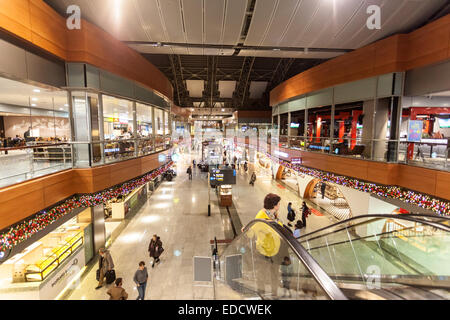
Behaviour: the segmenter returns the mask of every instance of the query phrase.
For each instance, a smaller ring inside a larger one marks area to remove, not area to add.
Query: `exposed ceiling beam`
[[[249,80],[255,59],[255,57],[245,57],[242,67],[239,82],[237,83],[236,90],[233,95],[233,101],[235,109],[242,109],[244,102],[249,96],[249,88],[250,84]]]
[[[190,48],[233,50],[271,51],[299,52],[309,52],[334,53],[339,54],[353,51],[353,49],[331,48],[318,48],[296,47],[285,47],[263,46],[247,46],[242,44],[232,45],[226,45],[222,44],[218,45],[214,44],[203,44],[189,43],[167,42],[138,41],[137,41],[123,41],[125,44],[137,46],[167,47]]]
[[[173,77],[178,99],[178,105],[183,106],[192,107],[192,101],[191,101],[187,90],[184,81],[182,71],[180,56],[178,55],[169,55],[169,59],[172,67]]]

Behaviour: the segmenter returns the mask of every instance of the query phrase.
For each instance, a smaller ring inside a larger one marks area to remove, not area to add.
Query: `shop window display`
[[[366,143],[362,143],[363,127],[363,116],[364,118],[362,103],[361,104],[351,105],[335,105],[334,126],[332,153],[340,155],[350,155],[355,156],[359,155],[361,156],[367,147]]]
[[[448,164],[450,132],[450,108],[446,107],[430,107],[428,108],[412,107],[403,109],[400,131],[400,151],[399,160],[424,166],[447,168]],[[416,137],[413,136],[417,131]],[[415,126],[410,125],[414,123]]]
[[[85,230],[91,223],[90,207],[77,216],[73,218],[31,245],[24,250],[0,265],[0,271],[1,279],[5,280],[9,279],[12,284],[18,283],[37,282],[42,282],[52,274],[67,259],[80,248],[84,247],[85,234]]]
[[[137,131],[137,135],[140,140],[138,142],[138,155],[145,155],[150,153],[154,151],[153,140],[153,124],[154,122],[152,116],[152,111],[153,107],[138,103],[136,105]]]
[[[329,106],[327,107],[323,107],[308,109],[307,134],[306,146],[308,150],[313,151],[329,153],[331,145],[330,141],[331,107]]]
[[[134,142],[129,140],[136,138],[134,137],[133,116],[133,102],[126,100],[104,95],[103,100],[104,135],[105,140],[107,141],[104,146],[105,162],[109,162],[114,161],[118,158],[128,158],[134,156]]]
[[[305,141],[304,137],[305,131],[304,133],[305,127],[305,110],[299,110],[301,111],[296,111],[291,113],[290,132],[290,147],[296,149],[304,149],[305,147]]]
[[[0,187],[5,186],[71,167],[71,148],[63,143],[71,141],[71,133],[69,117],[69,109],[67,92],[56,88],[40,87],[0,77],[0,149]],[[7,161],[6,155],[14,155],[14,161]]]

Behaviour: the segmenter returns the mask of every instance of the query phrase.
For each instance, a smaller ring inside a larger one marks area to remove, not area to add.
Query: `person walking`
[[[248,165],[246,161],[244,164],[244,171],[247,172],[248,170]]]
[[[187,170],[187,172],[189,176],[189,180],[192,180],[192,169],[190,165]]]
[[[107,293],[110,297],[109,301],[110,300],[127,300],[128,298],[128,294],[122,286],[123,282],[122,278],[117,278],[115,281],[115,286],[111,288],[107,291]]]
[[[161,243],[160,237],[155,234],[152,238],[150,242],[148,250],[151,258],[152,257],[154,259],[152,264],[152,268],[154,268],[155,263],[159,263],[160,261],[159,256],[160,258],[160,256],[164,250],[162,246],[162,241]]]
[[[310,214],[310,210],[306,204],[305,200],[304,202],[303,200],[302,209],[302,219],[303,227],[306,228],[306,219]]]
[[[290,202],[289,201],[287,209],[288,213],[287,215],[288,225],[290,227],[292,227],[292,224],[291,224],[295,219],[295,212],[292,208],[292,203]]]
[[[254,184],[256,180],[256,176],[255,172],[253,172],[250,180],[250,185],[254,186]]]
[[[323,182],[322,181],[321,187],[322,199],[324,199],[325,195],[326,188],[326,184]]]
[[[100,289],[103,285],[107,272],[110,272],[114,270],[114,263],[109,251],[104,248],[100,248],[99,251],[100,256],[99,259],[99,272],[98,270],[99,277],[98,282],[99,280],[98,286],[94,289]]]
[[[145,267],[145,263],[146,262],[142,261],[139,263],[139,267],[134,276],[133,279],[137,286],[138,294],[139,294],[136,300],[144,300],[145,296],[146,288],[147,284],[148,276],[147,268]]]

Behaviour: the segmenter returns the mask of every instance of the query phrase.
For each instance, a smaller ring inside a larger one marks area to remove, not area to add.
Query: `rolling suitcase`
[[[106,283],[109,284],[113,283],[116,279],[116,277],[115,270],[111,270],[107,271],[105,275],[106,279]]]

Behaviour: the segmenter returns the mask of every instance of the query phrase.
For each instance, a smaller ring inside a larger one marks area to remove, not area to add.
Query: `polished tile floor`
[[[143,260],[147,263],[149,278],[146,295],[146,299],[213,299],[213,288],[193,286],[193,256],[211,256],[210,239],[224,239],[224,231],[216,195],[210,189],[211,207],[211,217],[207,216],[208,194],[206,173],[202,173],[196,168],[193,173],[193,180],[189,181],[186,172],[187,164],[191,164],[194,157],[198,162],[199,156],[184,155],[177,167],[178,176],[171,182],[163,182],[151,196],[144,206],[116,239],[109,249],[114,260],[117,277],[124,278],[124,287],[129,294],[129,299],[135,299],[138,294],[132,279],[139,262]],[[270,192],[277,193],[282,199],[280,214],[281,220],[286,223],[287,205],[289,201],[293,202],[299,219],[301,199],[290,190],[282,186],[266,174],[259,172],[254,188],[248,183],[251,173],[240,170],[237,176],[237,185],[233,187],[233,201],[243,225],[253,220],[257,212],[262,208],[265,195]],[[109,286],[95,290],[96,284],[95,275],[97,267],[95,265],[71,294],[68,299],[104,300],[109,298],[106,292]],[[150,239],[153,234],[158,234],[161,238],[165,250],[158,265],[152,268],[147,250]],[[333,222],[332,217],[326,214],[322,216],[309,216],[306,233],[326,226]]]

